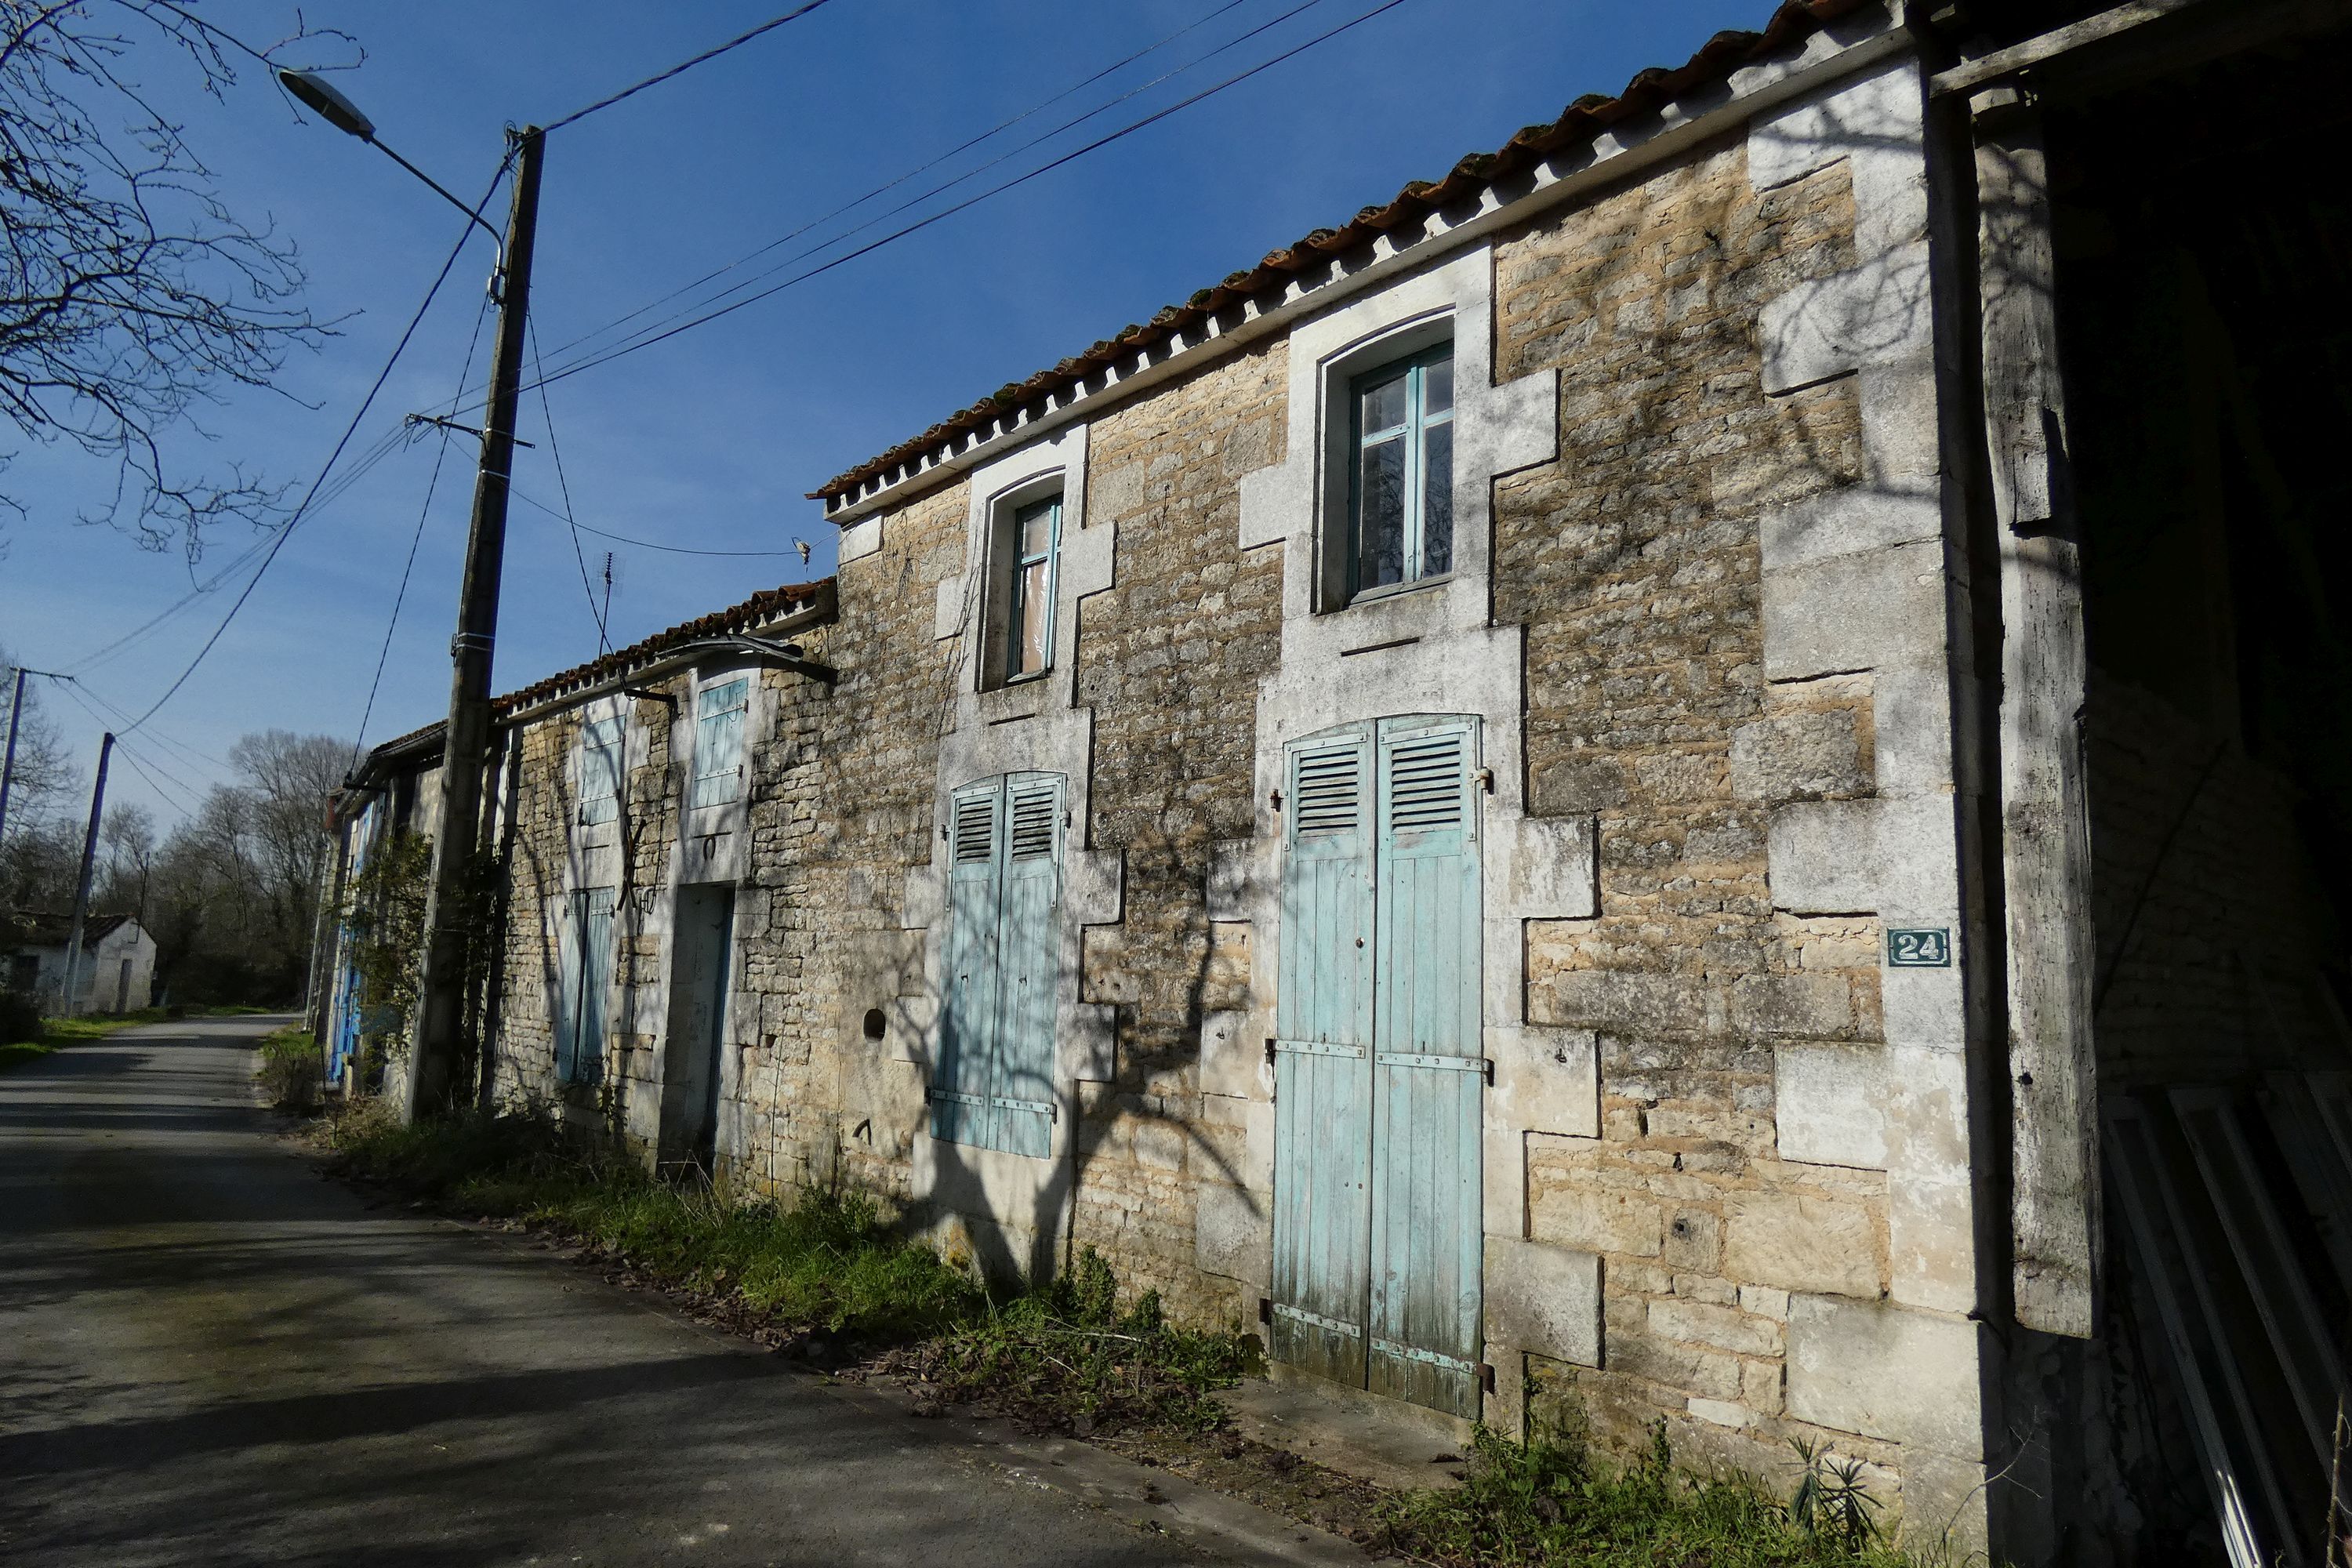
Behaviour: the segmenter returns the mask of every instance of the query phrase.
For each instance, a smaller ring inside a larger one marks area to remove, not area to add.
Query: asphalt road
[[[1335,1560],[1337,1543],[1076,1444],[1001,1441],[966,1422],[914,1420],[875,1393],[839,1389],[531,1247],[367,1200],[317,1174],[254,1101],[250,1041],[276,1021],[238,1019],[154,1026],[69,1049],[0,1077],[0,1561],[11,1564],[373,1563],[1115,1564]]]

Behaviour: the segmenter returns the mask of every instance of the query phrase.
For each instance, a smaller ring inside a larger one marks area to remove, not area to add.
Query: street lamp
[[[489,234],[499,248],[499,271],[503,273],[505,241],[473,208],[376,137],[374,123],[347,96],[318,73],[280,67],[277,75],[285,89],[333,127],[373,145],[421,182],[452,204]]]
[[[544,134],[539,127],[508,130],[516,175],[508,229],[502,239],[473,209],[377,139],[373,122],[337,89],[311,73],[282,68],[278,75],[287,90],[331,125],[374,145],[500,240],[500,258],[492,290],[499,309],[452,661],[451,700],[445,731],[439,807],[433,844],[433,882],[427,914],[427,950],[401,1110],[409,1121],[443,1105],[450,1098],[463,1028],[473,863],[481,839],[484,771],[491,737],[492,663],[539,195]]]

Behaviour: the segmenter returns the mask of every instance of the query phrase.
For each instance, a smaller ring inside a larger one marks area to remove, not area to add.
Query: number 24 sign
[[[1895,967],[1950,967],[1952,961],[1949,928],[1889,928],[1885,933],[1888,965]]]

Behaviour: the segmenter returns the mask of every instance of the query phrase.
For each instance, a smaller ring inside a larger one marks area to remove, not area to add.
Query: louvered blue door
[[[1000,1026],[994,1056],[997,1067],[989,1097],[996,1123],[995,1147],[1041,1158],[1051,1152],[1056,980],[1059,957],[1058,910],[1063,796],[1058,774],[1011,774],[1005,785],[1007,831],[1002,837],[1000,915],[998,938]]]
[[[939,1055],[930,1091],[932,1137],[961,1142],[984,1144],[992,1142],[994,1121],[989,1102],[997,1010],[998,875],[1000,826],[1003,812],[1003,780],[993,779],[957,791],[951,802],[944,996],[940,1020]]]
[[[1367,1272],[1370,1261],[1373,896],[1371,737],[1369,727],[1356,727],[1294,745],[1287,755],[1285,863],[1281,899],[1276,1052],[1276,1126],[1272,1350],[1276,1359],[1360,1387],[1366,1379]]]
[[[1485,1062],[1480,1016],[1481,894],[1474,783],[1475,721],[1384,721],[1377,739],[1380,819],[1377,873],[1369,1386],[1374,1391],[1475,1418],[1482,1301],[1482,1103]]]

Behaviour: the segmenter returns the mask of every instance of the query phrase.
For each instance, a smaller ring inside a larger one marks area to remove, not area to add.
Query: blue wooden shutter
[[[573,1061],[574,1081],[593,1083],[601,1081],[607,1027],[607,1001],[612,973],[615,889],[593,889],[580,895],[583,910],[580,973],[581,994],[577,1009],[579,1026]]]
[[[1059,948],[1058,906],[1063,838],[1063,787],[1059,774],[1011,774],[1005,790],[1007,831],[1002,836],[999,955],[1000,1019],[991,1103],[996,1121],[994,1147],[1037,1158],[1050,1154],[1054,1113],[1053,1077]]]
[[[624,723],[618,716],[607,716],[583,724],[580,759],[580,823],[591,826],[615,820],[623,770]]]
[[[1367,1270],[1369,1266],[1373,876],[1370,732],[1361,726],[1295,743],[1288,752],[1277,981],[1275,1207],[1272,1347],[1276,1359],[1359,1387],[1365,1382]]]
[[[930,1092],[932,1137],[967,1143],[992,1142],[994,1120],[989,1103],[997,1015],[998,875],[1004,781],[993,779],[956,791],[950,805],[949,891],[944,961],[946,989],[940,1020],[939,1057]]]
[[[1483,1264],[1482,1133],[1484,1076],[1480,962],[1482,905],[1475,773],[1475,721],[1389,720],[1381,725],[1378,746],[1380,814],[1372,1144],[1370,1384],[1372,1390],[1474,1418],[1477,1415]]]
[[[749,679],[739,678],[701,690],[698,696],[695,771],[690,805],[698,807],[727,803],[739,798],[742,792],[744,730],[749,702]]]
[[[575,892],[564,898],[557,931],[559,953],[558,988],[552,1022],[555,1045],[555,1068],[558,1082],[567,1083],[575,1080],[580,1023],[579,1002],[583,940],[583,894]]]

